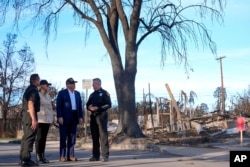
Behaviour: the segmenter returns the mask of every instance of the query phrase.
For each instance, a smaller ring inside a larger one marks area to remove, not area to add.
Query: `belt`
[[[77,112],[77,110],[70,110],[73,112]]]

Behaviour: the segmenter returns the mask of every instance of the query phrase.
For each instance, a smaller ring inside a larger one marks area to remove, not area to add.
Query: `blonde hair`
[[[40,84],[37,88],[39,92],[47,94],[49,94],[50,89],[48,88],[46,92],[43,88],[42,90],[42,86]]]

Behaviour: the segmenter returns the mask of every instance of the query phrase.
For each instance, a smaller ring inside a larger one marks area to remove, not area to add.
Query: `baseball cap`
[[[47,80],[41,80],[40,83],[40,85],[52,85],[50,82],[49,84]]]
[[[69,78],[66,80],[66,84],[74,84],[78,82],[73,79],[74,78]]]

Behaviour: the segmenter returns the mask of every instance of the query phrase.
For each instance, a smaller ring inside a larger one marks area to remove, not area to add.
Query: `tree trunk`
[[[7,112],[4,108],[3,111],[3,134],[0,136],[4,138],[8,136],[6,134],[7,132]]]
[[[118,29],[117,28],[118,21],[118,17],[111,18],[110,16],[108,28],[109,28],[109,32],[107,35],[102,24],[97,24],[98,29],[104,45],[108,52],[111,60],[112,66],[113,75],[117,97],[119,114],[119,124],[116,133],[118,134],[122,132],[131,137],[139,138],[144,136],[138,124],[136,114],[135,91],[135,79],[137,71],[137,55],[136,34],[138,26],[138,19],[132,24],[136,24],[130,27],[129,31],[125,28],[126,43],[125,60],[125,66],[123,64],[118,45],[117,34]],[[125,19],[123,26],[127,27],[126,26],[126,18],[122,18]],[[115,11],[111,14],[117,14]],[[112,2],[117,2],[116,0]]]
[[[119,87],[115,88],[120,90],[121,91],[117,91],[117,96],[119,112],[119,124],[116,132],[117,134],[122,133],[122,132],[131,137],[139,138],[140,137],[144,137],[144,135],[139,127],[136,115],[135,90],[134,81],[135,80],[131,80],[131,78],[125,75],[119,80],[115,79],[115,85],[119,85]]]
[[[122,64],[121,59],[113,59],[112,62],[113,73],[117,96],[119,113],[119,124],[116,132],[117,134],[122,133],[122,132],[131,137],[139,138],[140,137],[144,137],[144,135],[138,124],[136,113],[135,84],[135,78],[137,70],[136,69],[136,51],[133,51],[132,47],[129,48],[131,49],[127,49],[126,54],[126,58],[125,69],[120,65]],[[111,56],[111,57],[115,57],[117,56],[112,55]]]

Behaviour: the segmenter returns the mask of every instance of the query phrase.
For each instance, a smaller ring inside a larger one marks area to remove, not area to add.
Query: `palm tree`
[[[191,90],[189,94],[189,98],[188,95],[182,90],[181,89],[180,98],[180,105],[179,105],[182,110],[183,111],[184,111],[186,117],[188,113],[187,106],[189,103],[190,118],[192,114],[191,112],[193,108],[193,106],[195,102],[195,98],[197,98],[197,94],[193,91]]]

